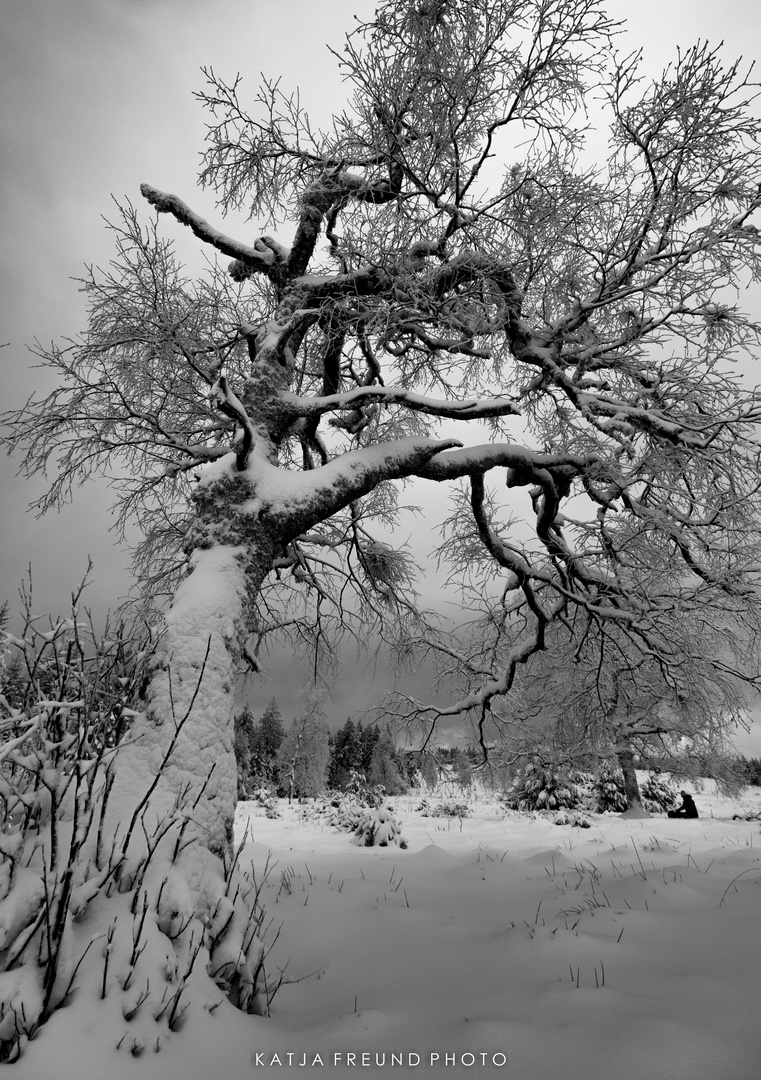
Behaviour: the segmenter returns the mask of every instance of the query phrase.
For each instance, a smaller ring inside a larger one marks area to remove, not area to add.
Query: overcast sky
[[[260,73],[281,78],[284,88],[301,86],[303,103],[318,122],[342,103],[342,86],[326,43],[339,47],[356,14],[369,15],[374,5],[366,0],[110,0],[0,0],[0,193],[3,242],[0,248],[0,343],[1,407],[17,406],[43,382],[26,347],[36,339],[44,343],[76,333],[86,325],[83,298],[72,281],[87,263],[106,264],[112,246],[101,219],[111,213],[111,195],[140,203],[139,184],[144,181],[180,195],[206,217],[219,222],[212,195],[194,189],[204,134],[204,112],[191,95],[202,86],[201,65],[210,66],[227,78],[240,71],[253,91]],[[0,462],[0,598],[13,601],[28,563],[33,564],[38,610],[63,610],[90,554],[95,562],[94,581],[88,595],[96,611],[115,606],[129,589],[128,556],[109,535],[108,492],[94,483],[78,491],[73,506],[39,521],[25,510],[42,486],[16,477],[14,464],[3,458]],[[644,47],[655,70],[699,37],[726,44],[727,57],[753,56],[761,43],[761,5],[747,0],[637,0],[637,4],[612,0],[607,6],[615,17],[630,17],[630,48]],[[254,226],[227,223],[224,231],[247,238]],[[267,696],[286,690],[273,683],[262,692]],[[752,750],[761,754],[761,733]]]

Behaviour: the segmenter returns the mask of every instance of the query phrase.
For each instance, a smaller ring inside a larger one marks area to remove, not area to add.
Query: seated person
[[[682,798],[682,805],[674,810],[668,811],[668,817],[673,818],[677,817],[694,818],[698,818],[699,816],[697,808],[692,796],[682,790],[680,794]]]

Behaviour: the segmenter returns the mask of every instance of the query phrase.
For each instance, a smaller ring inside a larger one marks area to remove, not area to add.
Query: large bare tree
[[[616,55],[619,29],[593,0],[382,1],[372,22],[359,25],[336,56],[351,97],[325,131],[315,127],[297,96],[266,80],[246,103],[243,85],[209,72],[201,100],[210,112],[202,183],[217,191],[220,212],[243,209],[262,227],[290,220],[293,240],[231,238],[177,196],[145,183],[141,194],[158,216],[144,226],[130,204],[113,226],[118,250],[110,268],[88,272],[89,328],[81,339],[38,352],[57,377],[58,389],[11,415],[8,443],[31,474],[53,465],[57,474],[41,509],[54,505],[93,472],[112,477],[122,521],[136,521],[145,535],[136,562],[148,592],[172,594],[144,711],[118,755],[104,821],[112,831],[131,804],[142,808],[119,866],[125,889],[153,879],[124,868],[144,857],[148,810],[166,828],[180,916],[211,940],[212,968],[238,1004],[251,1005],[255,961],[214,965],[222,862],[229,862],[237,778],[232,748],[234,684],[239,661],[256,665],[268,634],[324,650],[340,626],[371,618],[404,646],[422,625],[412,602],[407,561],[375,526],[394,521],[396,481],[415,478],[451,487],[456,501],[449,547],[458,560],[498,578],[511,611],[517,598],[523,628],[498,665],[479,665],[459,711],[475,709],[484,724],[492,702],[510,690],[518,665],[543,646],[548,625],[579,610],[659,651],[647,581],[627,568],[636,537],[653,533],[678,569],[674,594],[756,597],[760,404],[732,365],[757,353],[759,327],[742,309],[743,290],[759,277],[759,238],[752,218],[761,203],[760,125],[752,109],[755,89],[743,71],[703,44],[687,50],[654,82],[641,76],[639,56]],[[233,260],[191,280],[178,264],[158,220],[189,228],[211,254]],[[470,421],[475,435],[466,447],[447,434],[449,420]],[[504,484],[525,512],[521,528],[505,519]],[[163,911],[158,872],[147,908]]]
[[[734,734],[746,728],[759,677],[757,613],[752,609],[745,589],[728,598],[686,588],[672,567],[658,590],[651,584],[648,633],[580,610],[548,627],[544,649],[529,657],[510,694],[494,701],[481,732],[489,762],[511,764],[532,753],[552,764],[587,767],[608,758],[617,758],[631,811],[644,814],[635,768],[635,755],[643,768],[667,769],[673,777],[713,777],[726,789],[738,783],[732,764]],[[469,626],[470,650],[429,647],[437,655],[441,681],[450,690],[441,710],[457,709],[468,687],[477,682],[475,658],[496,674],[521,632],[522,612],[499,597]],[[393,700],[396,709],[404,718],[425,718],[429,729],[438,712],[435,703],[416,703],[398,693]]]

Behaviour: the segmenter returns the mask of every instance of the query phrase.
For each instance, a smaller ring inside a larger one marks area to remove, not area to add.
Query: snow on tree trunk
[[[622,816],[631,817],[649,817],[643,806],[634,764],[634,755],[630,746],[619,746],[616,752],[623,776],[625,793],[627,801],[627,809]]]
[[[191,558],[192,571],[180,586],[167,616],[158,664],[150,683],[148,709],[132,728],[128,744],[119,752],[115,783],[109,801],[113,821],[124,820],[124,807],[146,794],[158,775],[158,781],[150,794],[150,820],[157,822],[173,813],[180,799],[187,807],[191,829],[205,848],[219,857],[230,853],[237,784],[234,750],[234,658],[246,587],[241,548],[219,546],[194,552]]]

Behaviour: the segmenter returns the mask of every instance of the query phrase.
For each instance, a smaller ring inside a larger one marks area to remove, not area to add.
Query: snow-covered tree
[[[493,709],[491,730],[501,729],[500,742],[514,750],[540,737],[545,755],[553,762],[587,768],[611,756],[617,759],[629,808],[643,809],[635,769],[635,757],[644,769],[655,763],[681,777],[712,776],[724,787],[732,787],[732,735],[744,727],[756,665],[754,632],[744,603],[719,604],[718,598],[711,609],[702,610],[699,604],[675,607],[673,581],[667,574],[660,588],[651,592],[652,601],[661,601],[650,613],[650,626],[662,644],[660,654],[647,648],[647,643],[614,624],[601,625],[580,614],[570,626],[560,620],[546,632],[545,649],[529,658],[506,710]],[[504,625],[495,633],[493,625],[481,623],[476,627],[485,634],[479,648],[485,652],[507,652],[513,640]],[[650,576],[655,579],[655,559]]]
[[[357,737],[358,741],[357,754],[357,767],[367,778],[369,774],[376,745],[380,737],[380,730],[377,723],[371,723],[363,727],[361,720],[357,727]]]
[[[420,778],[428,789],[435,789],[439,782],[440,776],[440,770],[437,761],[432,753],[421,753],[419,756],[419,768]]]
[[[345,723],[335,734],[332,744],[329,771],[329,782],[331,787],[338,789],[345,789],[349,784],[353,776],[360,772],[364,776],[362,757],[362,745],[361,734],[350,716]]]
[[[315,797],[323,792],[327,783],[329,762],[329,731],[324,708],[324,692],[313,689],[302,692],[299,710],[279,748],[277,756],[277,771],[280,788],[288,794],[289,800],[293,797]]]
[[[389,729],[378,732],[378,737],[373,748],[368,777],[368,783],[372,786],[382,787],[387,795],[396,795],[402,793],[407,789],[402,777],[397,758],[395,744]]]
[[[279,749],[285,737],[285,731],[277,702],[274,696],[267,705],[259,723],[253,728],[251,743],[250,768],[253,779],[261,783],[273,783],[276,779],[276,760]]]
[[[227,896],[237,778],[233,748],[234,686],[239,663],[258,667],[263,642],[279,635],[325,659],[341,630],[367,637],[376,628],[406,657],[421,642],[447,648],[415,609],[408,556],[373,527],[394,521],[398,482],[412,477],[453,491],[454,507],[444,554],[465,571],[465,585],[497,595],[492,616],[520,626],[509,649],[482,659],[459,654],[469,684],[459,700],[426,716],[473,714],[483,734],[493,703],[511,690],[518,666],[544,645],[548,626],[577,614],[640,641],[667,672],[675,661],[669,643],[656,630],[652,612],[665,603],[690,607],[756,602],[759,404],[731,365],[757,347],[759,329],[737,300],[761,268],[754,215],[761,204],[760,123],[751,106],[755,89],[741,70],[704,44],[683,50],[660,79],[645,81],[637,57],[616,55],[613,24],[595,0],[382,0],[372,21],[359,24],[337,56],[350,96],[324,131],[312,123],[297,96],[266,80],[247,104],[243,84],[207,71],[208,142],[201,182],[217,192],[220,211],[243,210],[259,223],[292,221],[293,240],[231,238],[177,196],[145,183],[141,194],[157,215],[144,226],[130,203],[113,226],[117,254],[109,269],[88,271],[89,327],[77,341],[38,350],[59,386],[7,417],[9,445],[32,475],[54,464],[56,477],[40,509],[55,506],[93,472],[109,475],[121,517],[144,530],[136,565],[148,597],[171,596],[146,702],[120,754],[102,823],[107,836],[141,807],[122,865],[126,889],[158,829],[172,878],[171,904],[160,872],[146,881],[145,904],[159,941],[168,937],[175,907],[184,932],[221,957],[219,919],[224,917],[225,961],[208,969],[237,1005],[252,1007],[257,966],[243,890]],[[192,281],[179,265],[158,223],[189,228],[206,248],[233,260]],[[627,571],[628,553],[644,534],[657,536],[672,568],[669,591]]]
[[[249,798],[252,787],[255,764],[254,756],[256,751],[256,727],[250,707],[246,706],[243,710],[236,714],[234,721],[234,751],[236,759],[238,772],[238,798]]]
[[[265,760],[271,763],[274,759],[284,738],[284,729],[279,707],[274,696],[266,707],[259,724],[257,744]]]

